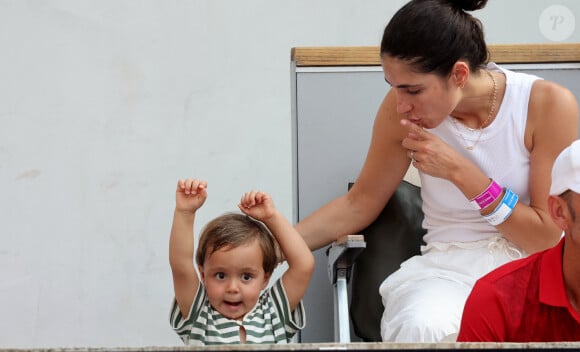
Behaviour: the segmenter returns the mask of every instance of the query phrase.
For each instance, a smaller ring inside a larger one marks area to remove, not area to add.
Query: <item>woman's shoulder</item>
[[[515,71],[493,63],[488,64],[488,69],[496,70],[503,73],[506,78],[506,89],[511,91],[510,96],[517,97],[522,97],[518,94],[513,95],[515,91],[529,95],[529,105],[530,111],[541,111],[545,109],[551,109],[555,106],[566,108],[573,108],[577,106],[576,98],[570,89],[553,81],[544,79],[541,77],[528,72]]]
[[[553,81],[544,79],[540,76],[533,74],[529,72],[515,71],[493,63],[488,63],[488,68],[501,72],[506,76],[506,85],[519,85],[524,84],[531,85],[532,93],[535,94],[545,95],[546,94],[550,95],[557,94],[555,95],[563,94],[574,97],[573,96],[572,92],[567,88]]]
[[[576,97],[568,88],[550,80],[539,80],[535,82],[534,81],[530,95],[530,108],[539,110],[540,111],[556,109],[570,110],[569,109],[577,110],[578,107]]]
[[[541,77],[528,72],[516,71],[491,63],[490,66],[491,68],[504,74],[506,78],[506,85],[515,86],[532,86],[537,81],[541,81],[544,79]]]
[[[557,153],[565,146],[567,141],[576,139],[578,135],[578,119],[579,107],[575,96],[569,89],[557,83],[547,80],[538,80],[533,84],[528,105],[528,121],[527,126],[530,145],[537,146],[545,146],[541,148],[532,148],[535,150],[543,150],[548,153]],[[546,144],[549,146],[559,146],[551,151],[547,150]]]
[[[397,105],[397,100],[396,93],[394,89],[390,89],[385,95],[380,105],[376,116],[379,121],[382,120],[385,124],[389,126],[388,129],[395,134],[402,138],[406,135],[406,130],[401,126],[400,121],[404,116],[398,112]]]

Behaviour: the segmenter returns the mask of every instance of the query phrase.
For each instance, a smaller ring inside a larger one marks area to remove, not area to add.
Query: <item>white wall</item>
[[[200,225],[225,211],[234,210],[241,193],[249,189],[268,190],[283,213],[293,218],[290,110],[290,48],[298,46],[377,45],[385,23],[405,1],[397,0],[301,0],[287,1],[265,0],[178,0],[38,1],[0,0],[0,347],[159,346],[181,346],[168,324],[168,311],[173,293],[167,254],[176,180],[180,177],[196,176],[209,180],[209,198],[198,218]],[[486,26],[489,43],[550,42],[540,29],[542,11],[551,4],[565,5],[577,15],[580,6],[576,1],[492,0],[480,15]],[[579,42],[580,34],[575,28],[561,41]]]

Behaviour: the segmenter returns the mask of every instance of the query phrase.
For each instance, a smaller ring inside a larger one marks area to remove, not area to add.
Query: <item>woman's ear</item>
[[[452,78],[454,83],[457,87],[462,88],[464,87],[469,77],[470,72],[469,67],[469,66],[466,62],[462,61],[457,61],[454,65],[452,69],[451,78]]]

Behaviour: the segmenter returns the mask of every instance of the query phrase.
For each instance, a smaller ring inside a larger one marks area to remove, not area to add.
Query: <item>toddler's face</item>
[[[239,320],[254,307],[262,290],[268,285],[269,276],[263,271],[263,254],[257,240],[234,248],[223,248],[214,252],[206,258],[204,265],[200,269],[202,280],[207,292],[210,304],[220,313],[227,318]]]

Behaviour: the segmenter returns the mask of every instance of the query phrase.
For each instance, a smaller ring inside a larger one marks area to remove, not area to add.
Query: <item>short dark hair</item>
[[[263,268],[266,274],[271,274],[280,260],[280,251],[277,243],[267,228],[264,224],[245,215],[236,213],[226,213],[214,219],[206,224],[200,235],[196,253],[196,263],[203,266],[207,254],[208,256],[216,251],[223,248],[235,248],[241,245],[257,241],[262,249],[263,255]]]
[[[477,71],[488,63],[489,52],[484,37],[483,27],[480,21],[466,12],[483,8],[488,0],[412,0],[398,10],[389,22],[384,31],[380,49],[381,57],[386,55],[406,61],[413,65],[414,69],[421,73],[435,73],[442,77],[448,76],[454,64],[460,60],[465,60],[473,72]]]

